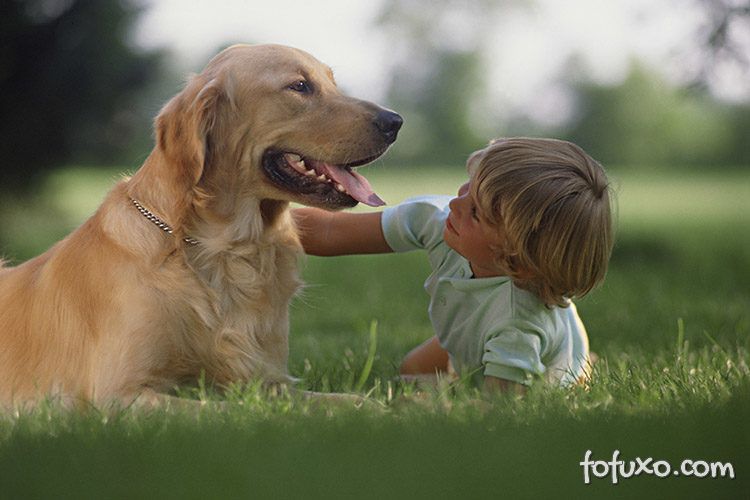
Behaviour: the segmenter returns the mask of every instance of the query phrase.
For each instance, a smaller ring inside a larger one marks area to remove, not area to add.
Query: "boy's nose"
[[[452,198],[449,203],[449,208],[451,211],[455,211],[455,203],[457,199],[458,198]]]
[[[457,216],[460,216],[461,211],[460,210],[460,197],[455,197],[450,200],[449,204],[449,208],[452,212],[456,213]]]

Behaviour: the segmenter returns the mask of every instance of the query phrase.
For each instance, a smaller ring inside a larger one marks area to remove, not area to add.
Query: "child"
[[[433,270],[424,285],[430,297],[429,315],[436,335],[408,353],[399,370],[406,376],[441,373],[454,369],[458,374],[481,378],[486,388],[520,391],[538,378],[566,385],[585,378],[588,364],[588,339],[571,298],[581,297],[604,279],[613,243],[609,185],[602,167],[579,147],[568,142],[550,139],[511,138],[492,141],[489,146],[472,154],[466,164],[470,177],[454,198],[435,196],[415,198],[379,213],[335,213],[306,208],[294,210],[305,252],[315,255],[336,255],[426,250]]]

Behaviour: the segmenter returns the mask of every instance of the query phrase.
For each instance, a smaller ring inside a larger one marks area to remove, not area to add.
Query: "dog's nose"
[[[376,116],[374,121],[376,126],[381,132],[388,143],[392,143],[396,140],[397,134],[403,123],[403,118],[398,114],[394,112],[386,110],[380,110]]]

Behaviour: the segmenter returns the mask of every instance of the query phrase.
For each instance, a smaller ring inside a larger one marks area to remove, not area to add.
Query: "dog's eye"
[[[304,80],[300,80],[292,84],[287,88],[296,92],[307,94],[312,92],[312,86],[308,82]]]

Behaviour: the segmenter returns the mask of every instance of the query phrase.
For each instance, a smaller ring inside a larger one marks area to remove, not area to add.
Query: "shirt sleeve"
[[[451,198],[447,196],[431,196],[410,199],[398,205],[384,210],[381,219],[381,223],[386,242],[396,252],[405,252],[420,249],[431,249],[441,241],[448,212],[448,203]]]
[[[545,367],[541,360],[542,342],[541,332],[537,332],[533,329],[521,329],[514,327],[503,330],[486,342],[482,362],[484,366],[484,375],[512,381],[525,385],[531,385],[534,378],[542,376],[545,371]]]

